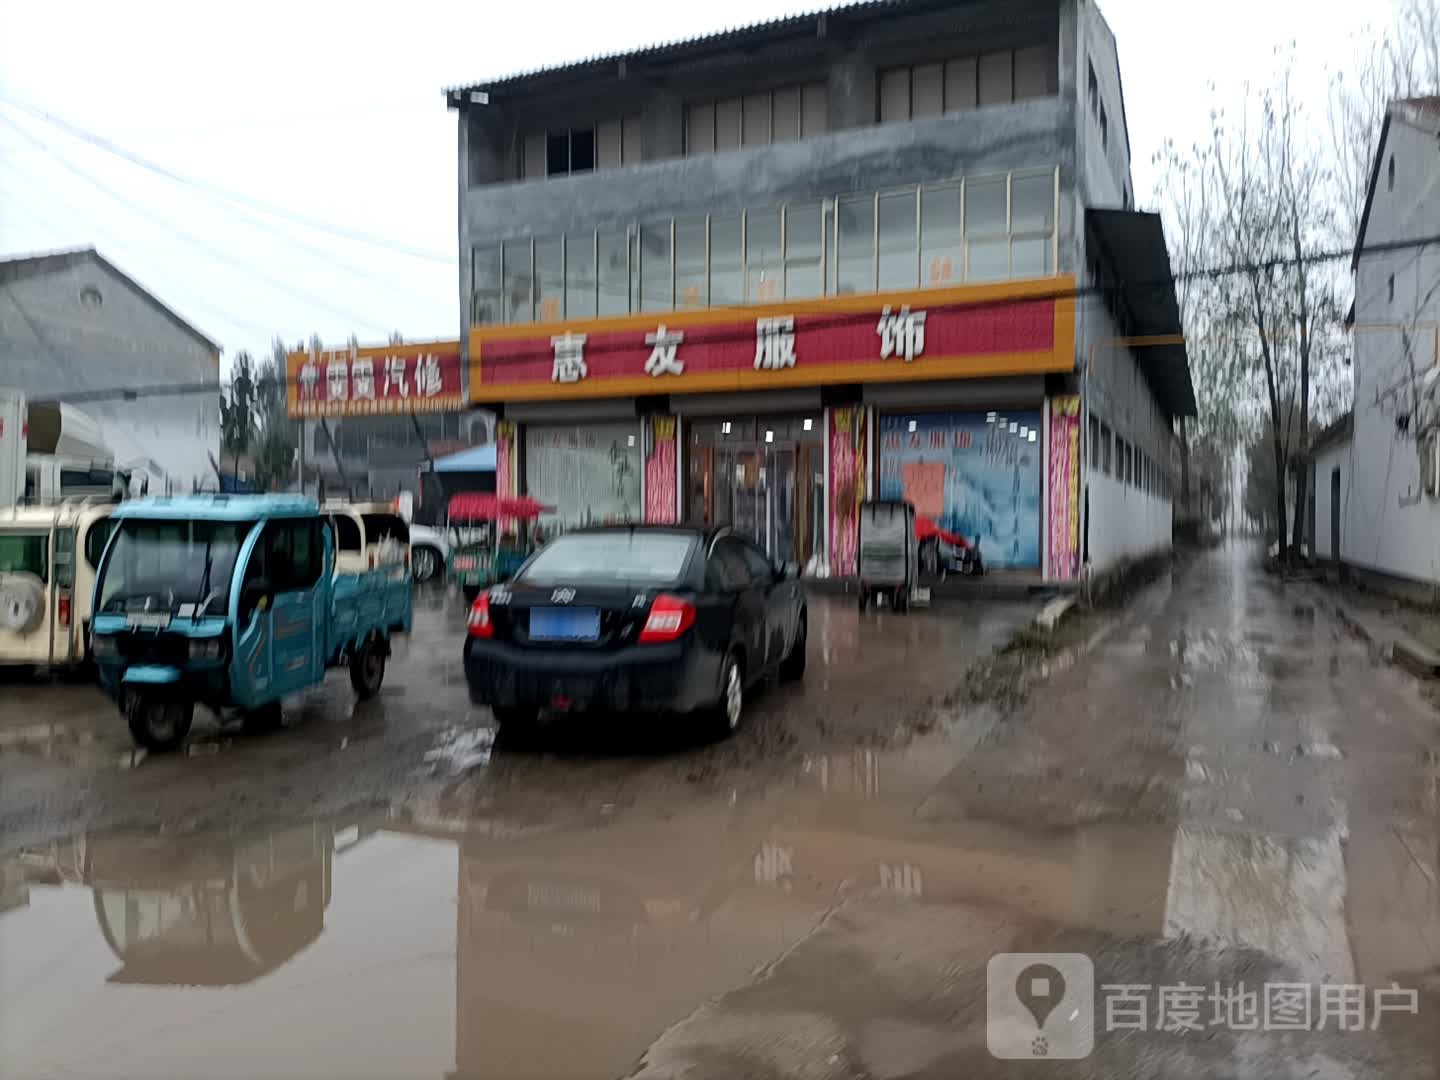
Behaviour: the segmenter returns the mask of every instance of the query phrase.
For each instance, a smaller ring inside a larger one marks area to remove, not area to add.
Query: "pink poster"
[[[500,421],[496,426],[496,493],[498,497],[503,498],[517,495],[514,470],[515,458],[516,425],[512,422]],[[514,527],[514,523],[509,519],[502,518],[496,523],[501,531]]]
[[[666,524],[676,523],[678,519],[677,507],[678,453],[676,419],[671,416],[658,416],[650,419],[652,437],[645,463],[645,521],[649,523]]]
[[[1079,397],[1075,396],[1049,398],[1050,418],[1048,443],[1049,543],[1051,577],[1056,580],[1072,580],[1078,572],[1079,532],[1078,480]]]
[[[858,533],[858,510],[866,495],[866,462],[867,458],[865,410],[862,406],[831,408],[829,429],[830,573],[836,577],[852,577],[857,571]]]

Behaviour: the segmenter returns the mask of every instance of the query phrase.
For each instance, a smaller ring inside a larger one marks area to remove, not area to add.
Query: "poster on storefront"
[[[838,577],[852,577],[857,571],[858,539],[858,507],[867,497],[865,479],[867,454],[866,411],[863,407],[837,407],[831,409],[829,415],[830,575]]]
[[[1040,569],[1041,559],[1041,413],[1037,409],[999,412],[960,412],[881,416],[879,423],[880,499],[906,499],[915,504],[919,515],[930,517],[942,528],[978,542],[986,566],[1000,568]]]
[[[678,520],[677,459],[676,418],[672,416],[655,416],[648,420],[651,435],[646,459],[645,510],[645,522],[671,525]]]
[[[1050,399],[1049,456],[1049,503],[1051,577],[1060,580],[1069,580],[1076,576],[1078,568],[1079,510],[1078,501],[1079,445],[1079,396],[1069,395]]]
[[[552,509],[541,517],[541,523],[550,531],[588,525],[639,521],[642,515],[640,473],[642,462],[638,423],[552,427],[528,426],[524,432],[525,480],[527,493]]]

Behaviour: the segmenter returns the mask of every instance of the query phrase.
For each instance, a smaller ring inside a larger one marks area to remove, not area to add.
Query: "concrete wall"
[[[121,465],[149,457],[162,467],[173,490],[190,492],[194,483],[214,479],[207,454],[220,452],[218,353],[206,342],[182,328],[127,281],[93,258],[80,258],[42,272],[14,277],[0,284],[0,383],[17,387],[32,397],[64,397],[78,393],[138,388],[214,385],[215,390],[125,400],[118,395],[75,404],[97,422]],[[98,306],[80,301],[84,290],[95,289],[101,298]],[[152,476],[152,491],[164,490],[165,482]]]
[[[1099,208],[1130,209],[1134,206],[1130,156],[1117,48],[1114,36],[1099,9],[1091,0],[1079,0],[1077,11],[1079,51],[1074,84],[1081,188],[1088,206]],[[1088,98],[1088,80],[1091,67],[1095,72],[1099,90],[1099,99],[1104,105],[1108,121],[1108,137],[1103,142],[1099,123],[1091,109]]]
[[[1352,469],[1358,481],[1346,507],[1341,553],[1345,562],[1397,576],[1440,584],[1440,500],[1421,493],[1420,464],[1414,429],[1422,376],[1435,364],[1436,322],[1440,322],[1440,245],[1422,249],[1404,248],[1390,252],[1362,253],[1356,275],[1355,391]],[[1365,240],[1367,247],[1440,233],[1440,143],[1433,128],[1424,132],[1401,120],[1391,120]],[[1397,170],[1393,192],[1388,187],[1388,164],[1393,154]],[[1408,420],[1409,430],[1400,430],[1400,423]]]
[[[1109,427],[1112,444],[1116,434],[1142,450],[1161,468],[1173,468],[1175,438],[1172,423],[1160,408],[1140,368],[1134,350],[1111,347],[1097,348],[1093,368],[1089,368],[1089,342],[1104,341],[1120,336],[1112,318],[1099,296],[1083,297],[1077,305],[1077,346],[1085,373],[1082,441],[1086,447],[1082,476],[1082,491],[1088,490],[1088,521],[1089,565],[1092,573],[1101,573],[1123,560],[1170,548],[1172,539],[1173,509],[1172,499],[1123,483],[1116,477],[1117,463],[1112,449],[1110,476],[1103,473],[1100,448],[1090,444],[1090,415]],[[1178,477],[1172,475],[1173,490],[1178,489]]]
[[[1060,269],[1072,271],[1083,264],[1079,254],[1075,84],[1078,0],[991,1],[955,4],[943,12],[887,20],[868,36],[842,42],[817,39],[802,49],[793,43],[673,71],[651,84],[632,76],[537,100],[511,100],[498,88],[488,106],[468,106],[460,113],[461,193],[460,220],[461,336],[469,330],[471,253],[475,247],[529,235],[553,235],[573,229],[625,226],[644,218],[702,214],[1029,167],[1061,167]],[[1055,45],[1059,95],[902,123],[875,123],[878,73],[893,66],[929,62],[1043,40]],[[831,133],[795,141],[682,158],[684,102],[809,82],[824,82]],[[528,129],[594,123],[600,114],[640,116],[644,131],[642,164],[544,180],[517,181],[516,149]]]

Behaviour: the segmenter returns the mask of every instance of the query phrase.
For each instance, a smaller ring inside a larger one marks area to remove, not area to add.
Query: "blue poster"
[[[944,530],[960,534],[973,543],[978,536],[985,566],[1039,569],[1041,561],[1041,464],[1043,459],[1040,410],[1002,410],[995,412],[938,413],[882,416],[879,423],[880,499],[907,499],[915,505],[918,517],[929,517]]]

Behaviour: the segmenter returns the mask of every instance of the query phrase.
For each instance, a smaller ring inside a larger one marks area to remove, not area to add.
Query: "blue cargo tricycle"
[[[199,495],[149,498],[121,504],[112,516],[115,525],[97,574],[91,644],[102,685],[120,705],[136,743],[152,751],[174,750],[186,739],[197,703],[222,714],[239,712],[250,731],[279,727],[281,699],[321,683],[328,668],[347,666],[356,695],[365,700],[379,693],[394,638],[411,630],[410,578],[403,559],[336,569],[334,525],[312,499],[290,495]]]

